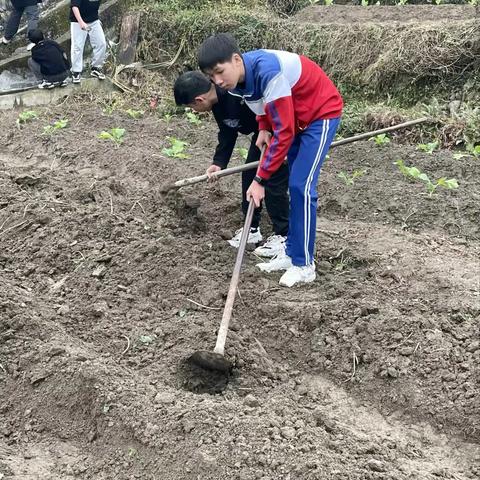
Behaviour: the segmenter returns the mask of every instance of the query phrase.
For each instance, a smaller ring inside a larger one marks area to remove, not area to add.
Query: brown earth
[[[236,366],[230,379],[197,376],[183,360],[195,349],[212,349],[236,254],[221,237],[241,226],[238,178],[226,178],[215,186],[201,185],[163,196],[160,185],[202,172],[209,163],[215,142],[215,129],[207,120],[197,127],[176,116],[168,122],[152,114],[136,121],[117,111],[107,116],[96,103],[79,97],[51,110],[38,110],[41,117],[19,129],[15,124],[17,112],[1,113],[0,196],[0,478],[9,479],[295,479],[474,479],[480,476],[479,334],[480,304],[480,163],[471,156],[454,161],[449,150],[427,154],[395,141],[381,148],[367,141],[335,149],[319,180],[320,201],[316,282],[291,290],[278,287],[279,274],[261,275],[252,252],[246,257],[226,350]],[[440,190],[429,198],[423,185],[406,180],[392,163],[400,158],[426,172],[432,179],[456,177],[459,190]],[[167,135],[189,141],[189,159],[172,159],[161,154]],[[120,126],[127,130],[124,144],[118,148],[96,137],[101,130]],[[71,126],[50,137],[41,134],[44,126],[67,115]],[[348,188],[337,175],[342,171],[351,174],[356,168],[367,171]],[[270,232],[266,217],[261,225],[264,235]]]
[[[294,16],[296,21],[300,21],[320,23],[382,23],[409,23],[442,22],[463,21],[472,19],[477,15],[475,7],[471,5],[450,5],[406,5],[384,6],[371,5],[367,7],[348,5],[333,5],[329,6],[319,5],[313,5],[301,10],[298,14]]]

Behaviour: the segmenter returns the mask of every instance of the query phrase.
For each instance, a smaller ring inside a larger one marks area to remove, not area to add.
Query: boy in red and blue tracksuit
[[[343,106],[342,98],[334,84],[319,66],[306,57],[289,52],[272,50],[257,50],[241,54],[234,38],[227,34],[217,34],[205,40],[198,50],[199,67],[220,87],[229,90],[230,94],[242,97],[252,111],[256,113],[260,131],[257,142],[259,148],[267,143],[268,147],[258,169],[255,179],[247,192],[247,198],[252,198],[257,206],[264,197],[264,186],[275,171],[280,167],[287,155],[290,172],[289,184],[290,202],[290,214],[286,253],[258,266],[264,271],[286,270],[280,280],[281,285],[292,286],[298,283],[308,283],[315,279],[314,253],[316,229],[317,183],[321,167],[340,122]],[[269,131],[274,132],[270,142]]]

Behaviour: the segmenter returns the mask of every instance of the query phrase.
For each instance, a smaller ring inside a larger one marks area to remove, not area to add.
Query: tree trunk
[[[136,12],[134,13],[129,13],[124,16],[122,20],[119,45],[119,49],[117,57],[117,63],[123,65],[129,65],[135,62],[136,50],[138,38],[140,16],[140,12]]]

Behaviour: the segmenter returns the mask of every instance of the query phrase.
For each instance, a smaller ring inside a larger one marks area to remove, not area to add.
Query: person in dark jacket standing
[[[227,167],[235,146],[238,134],[253,135],[247,157],[246,163],[259,161],[261,153],[255,144],[258,136],[258,126],[255,115],[240,98],[232,96],[226,91],[216,86],[202,73],[198,71],[191,71],[181,75],[176,81],[174,87],[174,94],[177,105],[186,105],[198,112],[212,111],[219,128],[218,135],[218,144],[213,158],[213,162],[206,172],[208,176]],[[272,222],[274,234],[267,239],[266,243],[255,250],[256,255],[267,257],[272,257],[284,251],[286,238],[288,231],[289,208],[288,187],[288,168],[285,163],[272,177],[266,187],[266,194],[265,201],[268,213]],[[263,240],[259,227],[261,215],[261,206],[255,209],[247,243],[256,244]],[[242,173],[242,209],[245,216],[248,209],[248,202],[246,198],[246,192],[256,174],[256,170],[252,169]],[[230,245],[238,248],[242,229],[238,229],[232,239],[228,241]]]
[[[29,32],[29,40],[35,45],[31,50],[32,57],[28,60],[28,65],[37,78],[41,83],[37,86],[42,89],[50,89],[59,86],[66,86],[70,68],[70,63],[66,54],[57,42],[49,39],[45,39],[42,30],[35,29]]]
[[[103,66],[106,58],[106,41],[99,15],[100,0],[71,0],[71,9],[70,13],[71,29],[71,51],[72,73],[73,83],[80,83],[83,69],[83,55],[85,43],[88,37],[93,50],[93,55],[91,69],[91,76],[100,80],[104,80]]]
[[[22,16],[25,12],[28,24],[27,29],[28,32],[37,28],[39,17],[39,12],[38,3],[42,3],[42,0],[11,0],[13,9],[6,23],[4,36],[0,41],[0,45],[5,45],[10,43],[18,30]],[[29,51],[34,45],[30,42],[27,47]]]

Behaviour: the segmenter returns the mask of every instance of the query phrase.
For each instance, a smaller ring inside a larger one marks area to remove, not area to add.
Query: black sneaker
[[[56,85],[55,83],[47,81],[48,80],[43,80],[38,86],[39,89],[51,89],[55,87]]]
[[[96,78],[100,80],[105,80],[106,77],[101,68],[97,67],[92,67],[91,70],[91,76]]]
[[[63,80],[62,82],[60,82],[59,86],[62,87],[66,87],[68,84],[68,79]]]
[[[79,84],[81,81],[81,72],[72,72],[72,82],[75,84]]]

